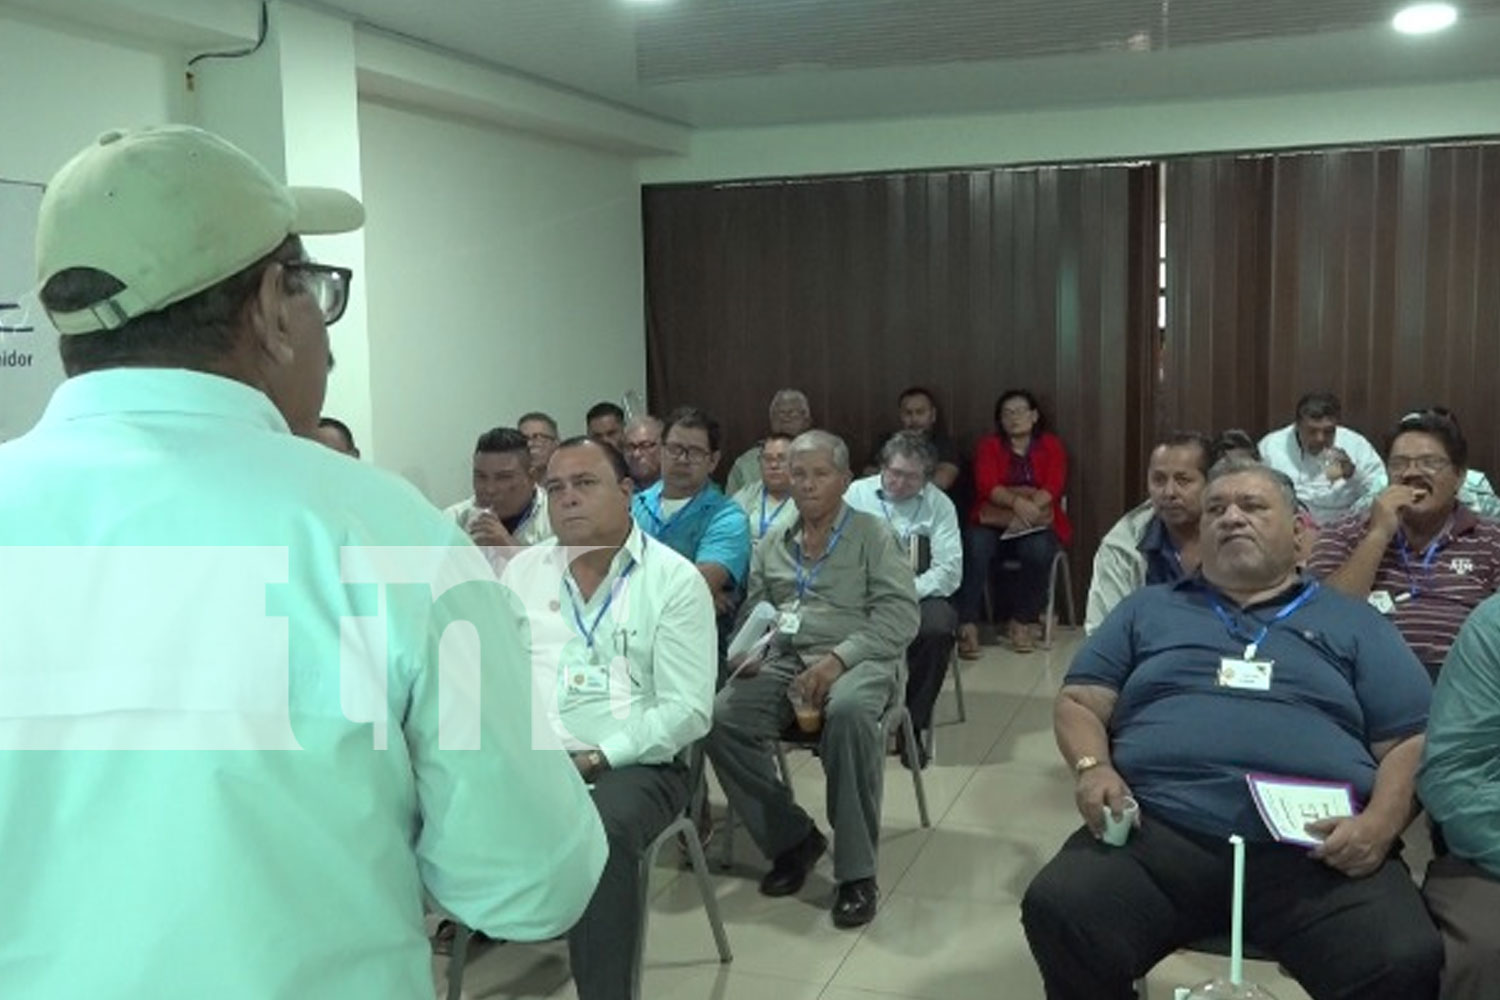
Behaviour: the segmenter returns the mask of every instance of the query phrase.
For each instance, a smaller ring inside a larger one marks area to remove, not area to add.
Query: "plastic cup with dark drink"
[[[795,683],[788,686],[788,697],[792,704],[798,729],[803,733],[812,734],[820,731],[823,723],[823,714],[821,705],[814,704],[805,694],[799,686]]]

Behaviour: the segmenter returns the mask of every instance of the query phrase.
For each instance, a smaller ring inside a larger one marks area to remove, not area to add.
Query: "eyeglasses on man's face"
[[[1426,475],[1435,475],[1450,467],[1452,463],[1446,457],[1434,455],[1425,455],[1416,457],[1396,456],[1391,457],[1387,463],[1388,472],[1393,475],[1400,475],[1411,469]]]
[[[294,261],[283,264],[285,270],[294,274],[307,292],[312,295],[322,314],[326,327],[335,324],[342,316],[346,309],[353,272],[349,268],[303,261]]]
[[[686,446],[676,443],[664,445],[663,450],[666,456],[673,461],[686,462],[692,464],[699,464],[708,460],[712,453],[706,449],[694,446]]]

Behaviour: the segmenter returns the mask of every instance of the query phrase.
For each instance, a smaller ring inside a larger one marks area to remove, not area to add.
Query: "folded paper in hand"
[[[1305,830],[1307,824],[1327,819],[1352,816],[1358,813],[1352,786],[1348,783],[1264,774],[1247,773],[1247,782],[1256,807],[1267,827],[1277,841],[1316,847],[1322,841]]]
[[[1001,534],[1001,539],[1009,539],[1047,530],[1045,525],[1032,526],[1019,518],[1014,518]]]
[[[740,628],[731,641],[727,651],[727,661],[735,666],[731,679],[746,667],[760,661],[777,633],[778,611],[769,602],[761,601],[749,612]]]

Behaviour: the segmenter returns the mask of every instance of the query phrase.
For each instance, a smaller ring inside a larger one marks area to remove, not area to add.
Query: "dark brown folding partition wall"
[[[1378,441],[1401,414],[1423,404],[1444,403],[1459,413],[1471,442],[1471,465],[1489,471],[1500,469],[1500,438],[1494,431],[1500,368],[1500,146],[1472,144],[1321,152],[1244,158],[1208,157],[1168,162],[1166,170],[1169,311],[1164,381],[1157,396],[1158,427],[1247,428],[1257,433],[1288,422],[1297,396],[1314,388],[1330,388],[1344,401],[1345,420]]]
[[[764,432],[768,399],[779,386],[795,386],[809,393],[816,423],[843,435],[861,461],[879,433],[893,428],[897,393],[910,384],[927,384],[939,394],[950,430],[966,450],[989,426],[996,396],[1013,385],[1035,391],[1073,459],[1068,499],[1079,530],[1072,550],[1079,589],[1097,541],[1123,510],[1137,502],[1149,426],[1156,242],[1155,168],[1094,166],[1076,168],[1002,169],[655,188],[644,191],[649,392],[654,410],[691,402],[709,409],[726,425],[726,462]]]

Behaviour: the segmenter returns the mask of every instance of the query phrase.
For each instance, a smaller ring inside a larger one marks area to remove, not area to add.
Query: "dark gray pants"
[[[786,693],[788,684],[804,669],[793,654],[765,663],[756,676],[735,678],[718,693],[707,750],[728,800],[762,853],[772,859],[800,843],[810,833],[814,822],[797,804],[776,770],[771,743],[792,723],[793,713]],[[886,744],[880,721],[900,679],[901,663],[897,662],[863,662],[846,671],[833,685],[825,711],[820,747],[821,760],[827,776],[827,811],[833,827],[835,877],[840,883],[875,876]]]
[[[1441,995],[1444,1000],[1491,1000],[1500,994],[1500,924],[1494,915],[1500,910],[1500,880],[1474,865],[1449,855],[1435,859],[1428,868],[1422,892],[1443,940],[1445,956]]]
[[[587,910],[568,935],[571,969],[579,1000],[631,1000],[638,940],[641,931],[642,856],[654,839],[684,811],[690,792],[686,768],[678,764],[652,766],[638,765],[603,772],[596,778],[592,794],[609,841],[608,860]]]

